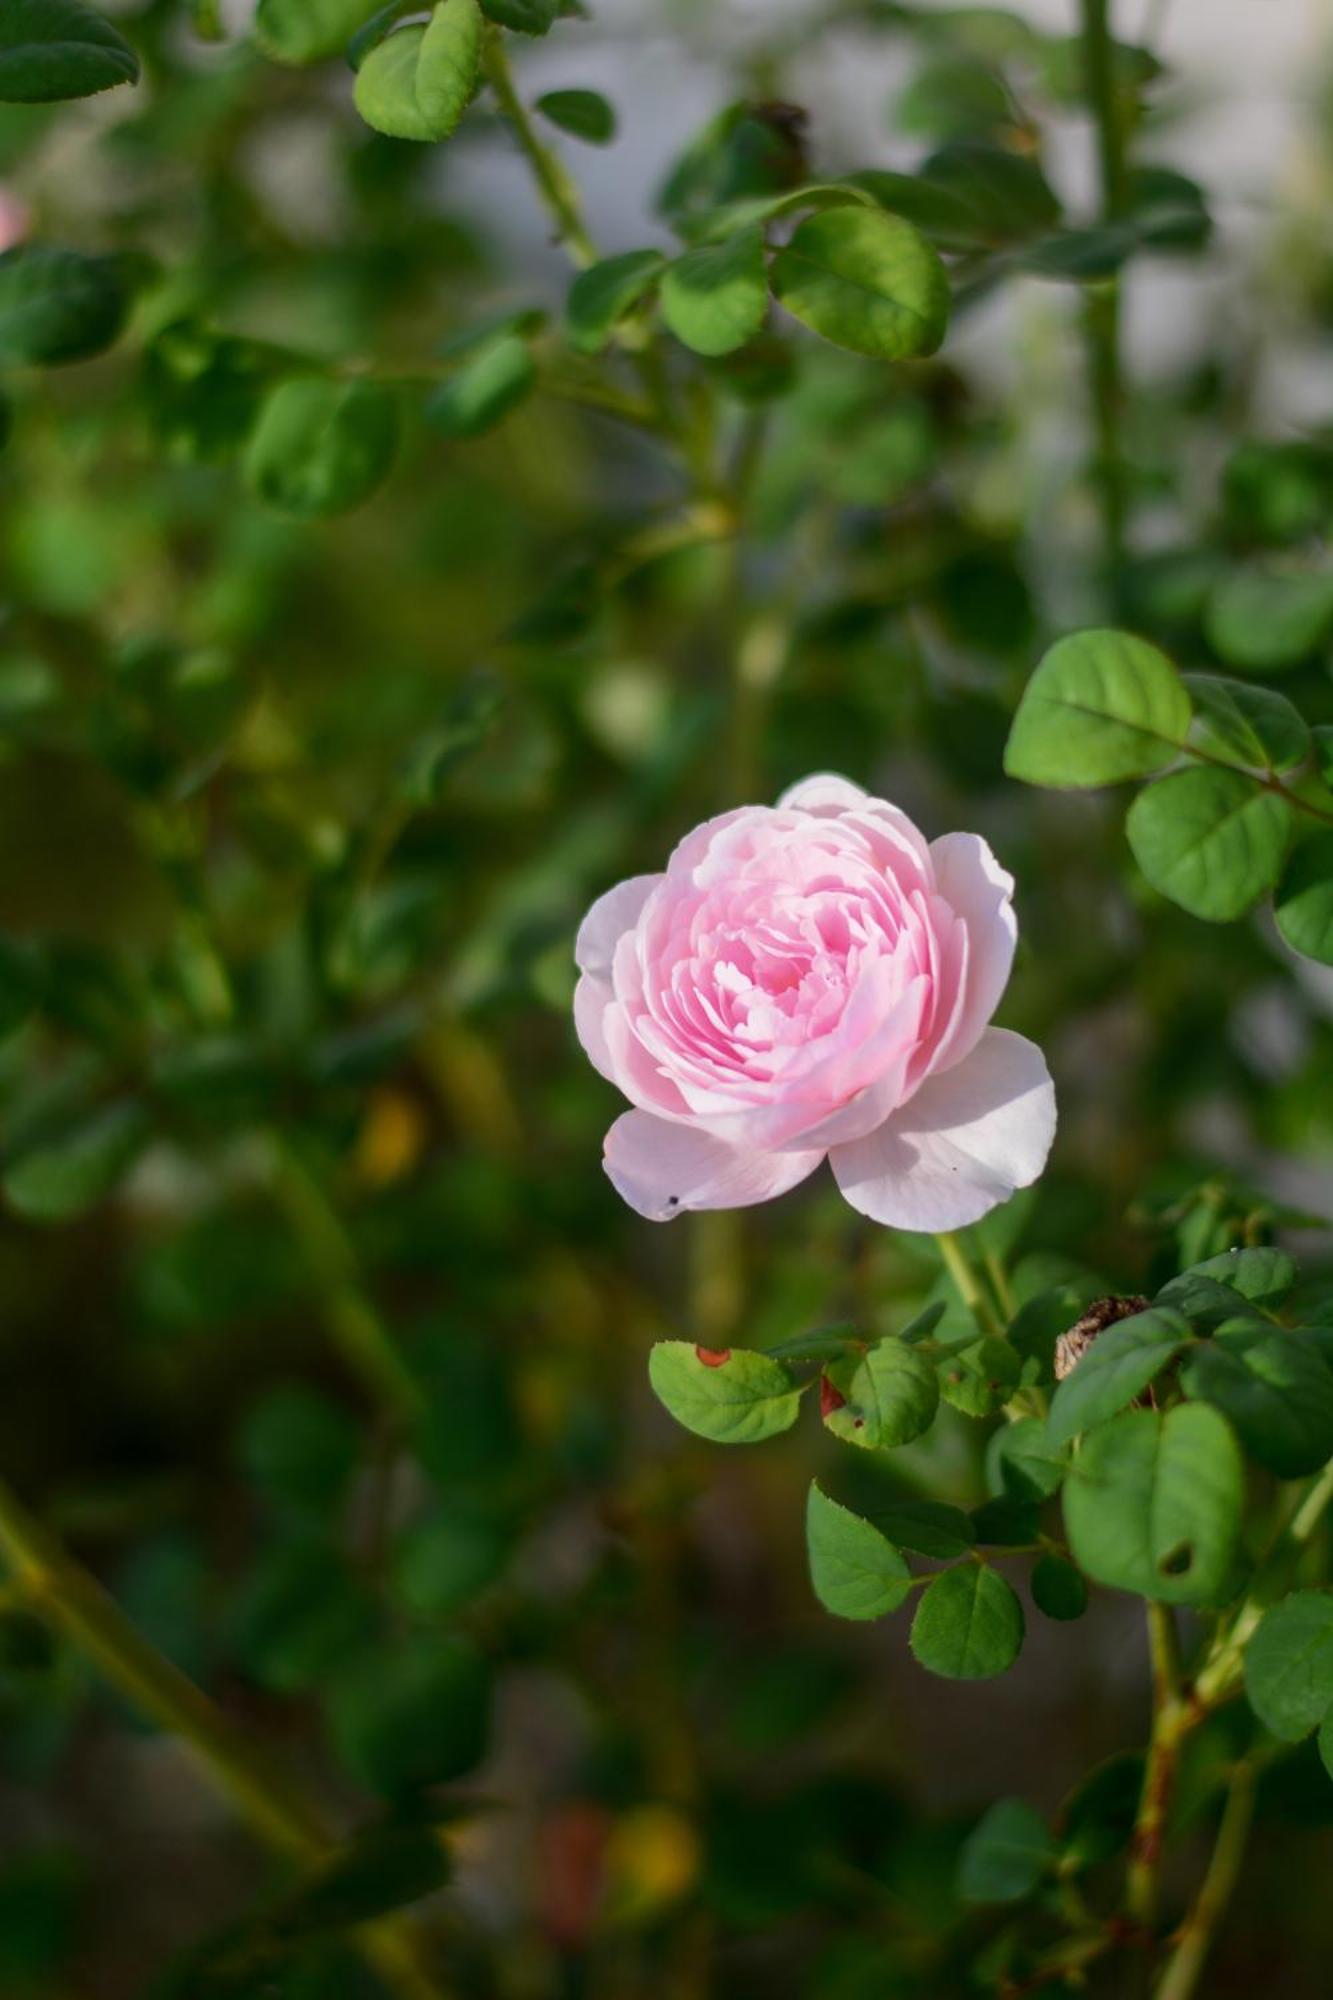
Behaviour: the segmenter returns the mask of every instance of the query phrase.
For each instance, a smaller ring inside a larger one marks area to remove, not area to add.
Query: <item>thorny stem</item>
[[[1192,1685],[1181,1687],[1175,1627],[1165,1606],[1148,1605],[1154,1668],[1154,1725],[1126,1883],[1126,1904],[1129,1914],[1146,1927],[1154,1922],[1162,1841],[1182,1744],[1193,1729],[1236,1694],[1242,1682],[1245,1649],[1263,1617],[1267,1599],[1257,1591],[1243,1601],[1229,1629],[1219,1634]],[[1241,1782],[1242,1797],[1224,1817],[1217,1856],[1182,1938],[1190,1941],[1178,1985],[1163,1985],[1156,2000],[1186,2000],[1194,1988],[1212,1932],[1231,1893],[1253,1801],[1243,1795],[1252,1778]],[[1332,1462],[1313,1482],[1270,1555],[1300,1550],[1313,1535],[1333,1497]],[[1201,1906],[1207,1922],[1200,1937],[1192,1928]]]
[[[1158,1874],[1166,1820],[1174,1790],[1180,1747],[1194,1720],[1192,1706],[1181,1698],[1177,1633],[1170,1609],[1161,1603],[1149,1602],[1147,1608],[1153,1683],[1153,1724],[1141,1797],[1131,1845],[1126,1887],[1126,1904],[1129,1914],[1146,1928],[1152,1925],[1156,1913]]]
[[[1252,1763],[1242,1761],[1233,1772],[1213,1852],[1199,1893],[1177,1936],[1162,1979],[1157,1988],[1154,2000],[1192,2000],[1220,1923],[1238,1882],[1253,1814],[1257,1777]]]
[[[598,254],[582,218],[576,189],[558,157],[542,142],[517,92],[501,31],[493,28],[486,33],[482,63],[501,112],[531,168],[540,193],[556,225],[556,235],[576,264],[585,269],[597,261]]]
[[[268,1769],[249,1744],[206,1694],[144,1640],[113,1600],[28,1511],[6,1485],[0,1481],[0,1554],[23,1598],[35,1613],[63,1632],[132,1706],[185,1745],[197,1764],[266,1846],[282,1857],[309,1868],[322,1860],[336,1844],[320,1815],[302,1795]],[[445,1991],[421,1965],[418,1942],[401,1920],[385,1918],[359,1931],[357,1942],[365,1958],[400,2000],[446,2000]]]

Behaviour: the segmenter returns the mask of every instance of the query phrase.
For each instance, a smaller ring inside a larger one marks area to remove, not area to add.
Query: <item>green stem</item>
[[[1126,511],[1125,478],[1119,435],[1124,398],[1120,350],[1120,287],[1113,277],[1088,289],[1085,318],[1094,437],[1094,459],[1101,512],[1104,561],[1113,608],[1118,608],[1123,582]],[[1083,40],[1087,97],[1096,128],[1100,186],[1100,207],[1102,222],[1113,223],[1124,211],[1126,191],[1124,136],[1116,95],[1115,50],[1110,30],[1109,0],[1082,0]]]
[[[557,237],[577,265],[584,269],[597,261],[599,255],[582,220],[577,191],[559,158],[542,142],[518,94],[501,30],[491,27],[484,38],[483,67],[498,104],[532,170],[539,191],[555,223]]]
[[[943,1262],[965,1305],[972,1314],[981,1333],[1002,1338],[1003,1329],[956,1234],[952,1232],[942,1232],[935,1237]]]
[[[1251,1764],[1241,1763],[1233,1773],[1212,1856],[1200,1891],[1179,1933],[1162,1978],[1156,1990],[1155,2000],[1193,2000],[1218,1928],[1237,1886],[1253,1815],[1257,1776]]]
[[[287,1860],[309,1867],[321,1861],[335,1844],[318,1813],[303,1796],[273,1774],[213,1702],[178,1669],[149,1646],[111,1598],[28,1511],[5,1484],[0,1481],[0,1553],[30,1609],[64,1633],[131,1705],[183,1744],[203,1772],[266,1846]],[[401,1923],[386,1918],[358,1934],[358,1944],[369,1962],[403,2000],[444,2000],[444,1992],[419,1964],[417,1942]]]
[[[394,1415],[414,1423],[424,1413],[425,1401],[422,1390],[399,1353],[385,1325],[360,1285],[355,1255],[340,1219],[307,1169],[290,1147],[275,1136],[272,1141],[272,1191],[299,1241],[320,1292],[329,1328],[349,1365]]]

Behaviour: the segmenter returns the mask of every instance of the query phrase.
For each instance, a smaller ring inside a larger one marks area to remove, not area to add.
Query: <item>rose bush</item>
[[[664,873],[621,882],[592,906],[577,935],[576,1028],[590,1059],[634,1104],[607,1133],[605,1168],[622,1197],[643,1216],[664,1221],[685,1210],[747,1206],[787,1192],[827,1157],[847,1202],[874,1221],[919,1232],[952,1230],[976,1221],[1042,1172],[1055,1132],[1055,1094],[1041,1051],[1027,1038],[989,1024],[1007,985],[1016,939],[1012,881],[979,835],[952,832],[929,843],[901,810],[841,777],[820,774],[789,789],[774,807],[743,807],[705,823],[677,846]]]

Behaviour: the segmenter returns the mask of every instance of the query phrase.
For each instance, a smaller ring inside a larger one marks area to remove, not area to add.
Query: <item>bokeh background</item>
[[[809,1476],[976,1502],[985,1478],[961,1418],[876,1471],[846,1466],[817,1425],[735,1457],[677,1432],[649,1397],[644,1357],[662,1335],[761,1344],[846,1315],[887,1331],[944,1284],[929,1247],[865,1225],[822,1176],[769,1211],[651,1227],[621,1209],[599,1169],[615,1096],[582,1060],[569,1025],[572,932],[593,894],[646,867],[703,814],[827,766],[875,786],[930,831],[982,830],[1017,875],[1023,949],[1002,1017],[1048,1049],[1062,1111],[1051,1173],[1002,1225],[1018,1291],[1134,1289],[1240,1237],[1280,1230],[1318,1273],[1333,1212],[1333,985],[1256,919],[1217,929],[1165,905],[1134,871],[1115,799],[1029,792],[1001,772],[1008,717],[1045,642],[1103,611],[1078,287],[1017,276],[961,312],[942,356],[903,377],[797,339],[793,391],[773,409],[744,545],[654,553],[642,537],[680,505],[680,474],[653,441],[540,391],[483,438],[446,438],[413,415],[390,483],[345,519],[298,523],[264,508],[236,467],[270,347],[413,380],[490,313],[561,309],[569,274],[509,139],[481,106],[447,148],[390,143],[358,124],[341,64],[284,70],[255,53],[242,0],[208,44],[173,0],[112,11],[145,59],[141,83],[71,107],[0,109],[0,171],[14,231],[145,261],[130,330],[104,358],[9,381],[11,436],[0,465],[0,1012],[0,1467],[150,1636],[345,1824],[426,1800],[447,1824],[455,1878],[425,1909],[457,1992],[513,2000],[871,1999],[973,1991],[998,1925],[954,1897],[957,1844],[999,1792],[1054,1810],[1092,1766],[1142,1741],[1146,1658],[1131,1607],[1103,1602],[1078,1626],[1031,1618],[1022,1662],[1003,1681],[956,1689],[914,1668],[901,1623],[836,1628],[810,1598],[801,1517]],[[1203,186],[1212,235],[1126,276],[1132,621],[1190,666],[1209,666],[1206,591],[1239,551],[1320,549],[1329,525],[1333,27],[1315,0],[1125,2],[1116,27],[1159,60],[1140,150]],[[269,1866],[175,1741],[146,1727],[18,1600],[0,1610],[0,1994],[113,2000],[155,1993],[372,1994],[369,1973],[322,1938],[227,1986],[209,1954],[270,1886]],[[977,112],[930,65],[978,60],[954,9],[604,0],[518,56],[522,89],[603,88],[621,116],[612,148],[563,147],[606,251],[671,241],[655,195],[685,142],[740,96],[804,105],[817,176],[914,164]],[[1209,1991],[1325,1994],[1333,1793],[1310,1754],[1269,1775],[1264,1826]],[[1024,135],[1074,216],[1092,199],[1088,122],[1055,57]],[[409,1443],[355,1359],[367,1313],[406,1359],[427,1409]],[[1286,683],[1312,721],[1333,720],[1326,659],[1311,657]],[[1180,1813],[1201,1819],[1226,1726],[1204,1734]],[[1017,11],[1056,38],[1073,33],[1072,9],[1050,0]],[[746,647],[772,663],[753,702],[731,670]]]

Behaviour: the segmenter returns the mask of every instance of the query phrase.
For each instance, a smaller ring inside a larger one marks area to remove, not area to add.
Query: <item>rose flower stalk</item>
[[[663,873],[630,878],[596,901],[577,934],[576,1030],[591,1061],[635,1106],[616,1121],[605,1140],[605,1168],[622,1197],[643,1216],[664,1221],[685,1210],[742,1207],[780,1195],[809,1176],[827,1156],[844,1198],[873,1221],[912,1231],[945,1232],[970,1224],[1041,1174],[1055,1131],[1054,1091],[1041,1051],[1028,1039],[989,1024],[1008,981],[1016,938],[1011,879],[978,835],[954,832],[928,843],[903,812],[840,777],[822,774],[797,784],[773,807],[743,807],[707,822],[678,844]]]

